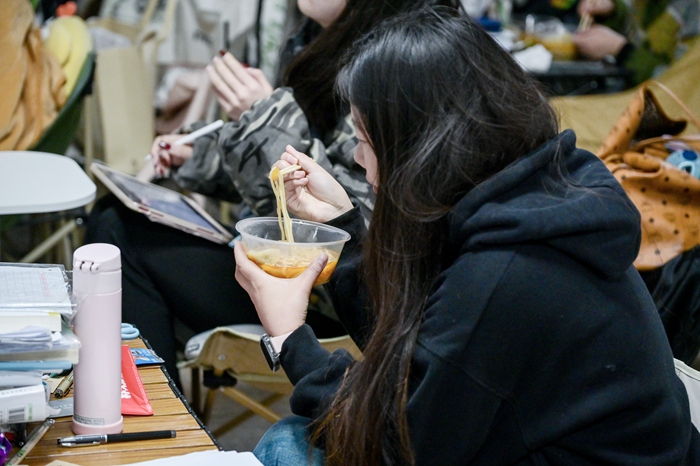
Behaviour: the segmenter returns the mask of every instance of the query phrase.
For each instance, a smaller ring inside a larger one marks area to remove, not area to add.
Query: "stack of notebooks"
[[[48,389],[44,381],[47,374],[59,373],[71,369],[73,364],[77,363],[80,343],[68,326],[74,314],[75,306],[71,298],[70,281],[64,266],[60,265],[0,263],[0,425],[42,420],[49,415],[48,398]]]

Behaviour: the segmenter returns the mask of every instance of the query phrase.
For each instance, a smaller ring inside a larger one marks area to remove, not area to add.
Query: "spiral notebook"
[[[93,163],[90,168],[97,178],[129,208],[145,215],[151,220],[221,244],[228,244],[233,240],[233,235],[213,218],[198,204],[188,197],[176,191],[141,180],[103,165]]]

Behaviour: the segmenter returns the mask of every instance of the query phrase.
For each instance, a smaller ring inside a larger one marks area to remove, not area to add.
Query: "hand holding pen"
[[[160,177],[167,176],[171,168],[177,167],[181,166],[184,162],[192,156],[193,150],[192,145],[184,145],[174,146],[174,142],[183,136],[178,134],[160,135],[154,140],[149,158],[153,164],[155,174]]]
[[[220,129],[224,123],[221,119],[217,121],[201,128],[186,135],[177,134],[163,135],[159,136],[155,139],[150,153],[146,158],[152,160],[155,174],[159,176],[166,176],[171,168],[181,166],[188,159],[192,156],[193,150],[191,143],[198,138],[204,135]]]

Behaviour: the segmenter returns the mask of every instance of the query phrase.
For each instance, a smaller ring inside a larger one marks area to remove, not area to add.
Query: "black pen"
[[[79,435],[70,437],[66,437],[57,439],[58,445],[66,447],[95,445],[100,444],[116,442],[147,440],[172,438],[176,437],[176,430],[164,430],[162,431],[139,432],[133,433],[111,434],[83,435]]]

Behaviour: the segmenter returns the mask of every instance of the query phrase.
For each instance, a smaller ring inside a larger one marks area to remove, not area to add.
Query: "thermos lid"
[[[89,271],[93,273],[106,272],[111,272],[121,270],[121,262],[120,249],[114,245],[103,243],[95,243],[82,246],[75,250],[73,257],[73,269],[74,273],[81,271]]]
[[[114,245],[99,243],[83,245],[75,251],[73,257],[73,289],[76,295],[112,293],[121,290],[121,260],[120,249]]]

